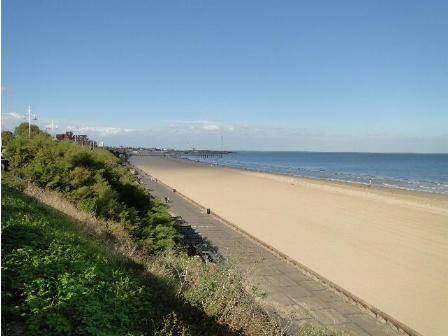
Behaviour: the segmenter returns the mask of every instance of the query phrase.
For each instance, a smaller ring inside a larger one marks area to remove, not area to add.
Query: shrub
[[[82,335],[141,334],[145,331],[154,330],[149,318],[157,316],[151,291],[140,274],[125,267],[122,263],[108,257],[104,251],[87,239],[77,233],[71,221],[66,218],[54,218],[49,209],[18,193],[6,185],[2,186],[2,324],[14,321],[25,323],[29,334],[36,335],[68,335],[75,334]]]
[[[121,163],[120,159],[108,151],[103,149],[91,150],[86,147],[81,147],[72,142],[67,141],[57,142],[53,141],[49,135],[39,130],[36,125],[32,130],[32,136],[28,139],[27,124],[25,123],[16,128],[14,136],[4,135],[7,143],[6,150],[6,155],[10,160],[11,171],[19,177],[31,180],[39,187],[59,192],[76,203],[80,209],[95,213],[99,218],[121,222],[129,232],[151,251],[160,251],[175,246],[179,237],[174,229],[174,225],[163,206],[159,203],[152,201],[148,192],[136,182],[135,178]]]

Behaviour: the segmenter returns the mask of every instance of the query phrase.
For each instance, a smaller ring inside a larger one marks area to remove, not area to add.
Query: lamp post
[[[51,129],[51,133],[53,140],[55,136],[54,135],[54,130],[57,129],[58,129],[58,125],[56,125],[55,126],[54,121],[52,118],[52,122],[50,126],[49,124],[46,128],[47,130]]]
[[[29,125],[28,129],[29,137],[30,139],[31,133],[31,108],[29,105],[28,110],[28,121]],[[37,116],[35,115],[33,115],[33,120],[37,120]],[[26,116],[25,114],[24,118]]]

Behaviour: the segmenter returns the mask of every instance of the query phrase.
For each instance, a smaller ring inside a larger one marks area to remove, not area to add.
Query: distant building
[[[56,139],[59,141],[67,140],[72,141],[74,140],[74,137],[73,132],[67,132],[64,134],[56,134]]]
[[[82,146],[86,146],[89,145],[89,140],[87,135],[74,135],[74,141],[78,144]]]
[[[97,146],[98,148],[98,146],[97,142],[93,140],[89,140],[88,143],[88,144],[91,149],[95,149]]]
[[[74,133],[70,131],[63,134],[56,134],[56,140],[59,141],[67,140],[69,141],[73,141],[79,145],[82,146],[89,146],[89,148],[93,149],[98,146],[97,142],[92,140],[89,140],[88,136],[84,134],[77,135],[73,134]],[[101,147],[105,146],[103,142]]]

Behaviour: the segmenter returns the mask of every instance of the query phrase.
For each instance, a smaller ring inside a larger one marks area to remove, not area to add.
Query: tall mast
[[[29,104],[28,112],[29,126],[29,137],[30,139],[31,131],[31,127],[30,129],[31,123],[31,108]]]

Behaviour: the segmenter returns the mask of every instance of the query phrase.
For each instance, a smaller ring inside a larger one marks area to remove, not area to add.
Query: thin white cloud
[[[215,124],[204,124],[202,127],[203,130],[210,131],[217,131],[221,130],[220,126]]]
[[[52,118],[42,117],[38,116],[40,121],[50,123],[52,122],[57,123],[60,125],[64,125],[64,127],[69,127],[68,125],[73,128],[78,128],[86,126],[84,125],[92,124],[93,121],[89,119],[81,119],[61,118]]]
[[[145,131],[141,129],[121,128],[117,127],[99,126],[89,126],[85,127],[80,127],[75,130],[78,132],[94,135],[103,136],[105,137],[110,136],[115,136],[127,134],[140,133]]]
[[[219,122],[212,121],[206,120],[183,120],[175,119],[173,120],[164,120],[164,122],[175,124],[200,124],[217,123],[221,123]]]
[[[406,137],[381,133],[370,133],[361,135],[353,134],[334,134],[321,130],[316,130],[297,127],[264,126],[219,122],[207,120],[167,120],[164,128],[148,129],[125,128],[112,126],[96,125],[90,122],[73,120],[64,124],[55,119],[59,126],[58,134],[70,130],[77,134],[87,134],[92,139],[105,142],[111,145],[127,145],[179,149],[186,148],[219,149],[222,143],[222,136],[224,136],[224,148],[234,150],[275,150],[346,151],[421,151],[448,152],[448,147],[443,143],[448,143],[446,134],[442,137]],[[21,122],[19,113],[8,114],[8,118],[16,118],[17,124]]]
[[[206,120],[165,120],[166,123],[168,123],[167,128],[181,132],[209,132],[213,133],[218,132],[232,132],[243,127],[241,125],[231,124],[223,122],[212,121]]]
[[[1,93],[11,93],[12,91],[12,90],[6,87],[2,86],[1,89]]]
[[[111,126],[97,125],[93,124],[90,120],[79,119],[61,118],[39,118],[39,120],[45,122],[45,126],[42,128],[51,128],[52,121],[57,126],[57,130],[55,130],[55,133],[65,133],[66,131],[70,131],[76,134],[85,134],[93,139],[96,137],[113,137],[122,135],[135,134],[145,132],[147,131],[143,129],[126,128]]]
[[[15,112],[11,112],[7,113],[2,113],[2,121],[5,120],[23,120],[23,115],[20,114]]]
[[[45,125],[45,129],[54,129],[55,131],[59,129],[59,126],[57,124],[53,123],[54,124],[49,124]]]
[[[22,122],[24,121],[24,116],[21,114],[14,112],[10,112],[8,113],[2,113],[1,116],[1,126],[2,130],[10,130],[12,131],[16,127]]]

